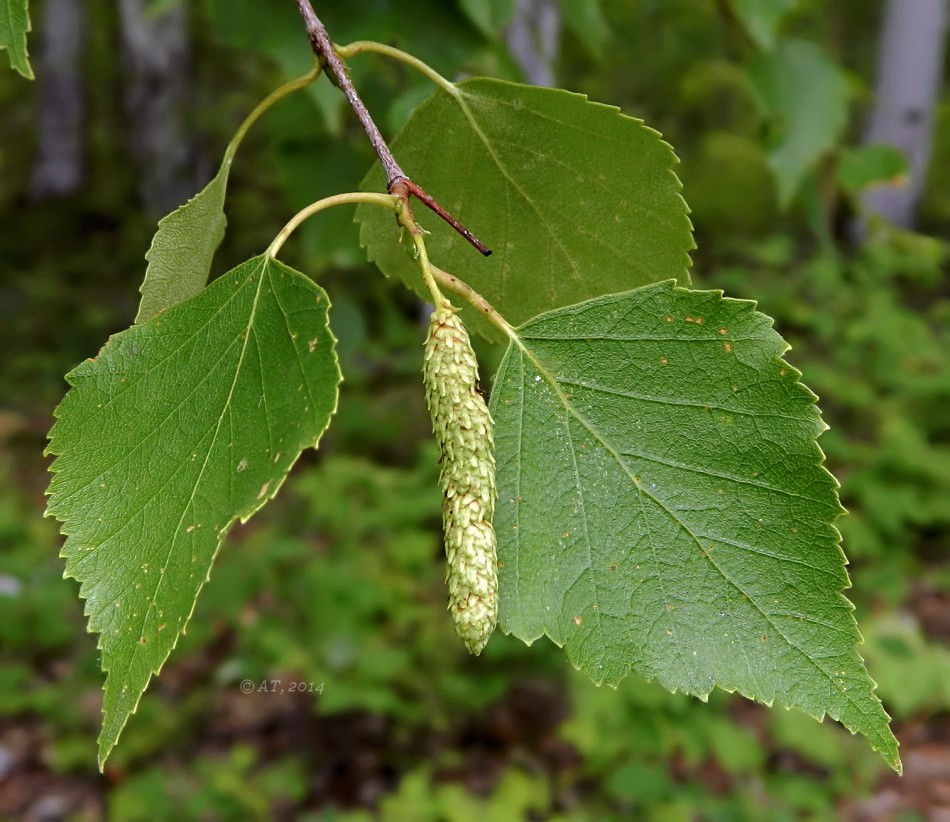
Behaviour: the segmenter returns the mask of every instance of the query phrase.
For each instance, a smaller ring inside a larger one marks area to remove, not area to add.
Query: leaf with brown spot
[[[849,583],[835,522],[841,511],[835,479],[825,470],[817,438],[825,428],[811,393],[781,358],[788,346],[751,302],[724,299],[720,293],[684,290],[666,282],[552,311],[519,326],[495,378],[490,409],[496,422],[497,510],[501,628],[530,643],[545,634],[564,648],[572,662],[598,682],[617,683],[631,672],[704,699],[715,686],[772,705],[773,700],[820,718],[828,714],[864,737],[898,770],[898,747],[856,646],[861,642],[851,605],[842,593]],[[730,329],[729,356],[724,356],[720,328]]]

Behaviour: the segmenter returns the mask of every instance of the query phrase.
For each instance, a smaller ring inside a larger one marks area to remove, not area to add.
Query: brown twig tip
[[[323,24],[317,16],[308,0],[297,0],[298,8],[303,18],[312,48],[328,76],[343,92],[359,120],[377,155],[386,174],[388,192],[401,197],[407,202],[410,194],[416,197],[445,221],[483,255],[488,257],[493,252],[443,208],[423,189],[406,176],[397,162],[349,78],[346,68],[336,51]]]
[[[404,177],[393,181],[389,186],[389,192],[401,196],[403,191],[408,191],[447,223],[485,257],[491,256],[492,251],[448,212],[427,192],[410,179]]]

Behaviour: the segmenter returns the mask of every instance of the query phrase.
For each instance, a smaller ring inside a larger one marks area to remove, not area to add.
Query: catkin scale
[[[431,315],[423,368],[426,398],[441,456],[440,486],[443,492],[443,523],[447,564],[446,580],[449,592],[449,606],[458,634],[469,651],[477,655],[485,646],[497,622],[498,598],[496,543],[492,522],[496,495],[493,447],[493,422],[484,399],[477,390],[478,365],[467,332],[452,305],[442,302]]]

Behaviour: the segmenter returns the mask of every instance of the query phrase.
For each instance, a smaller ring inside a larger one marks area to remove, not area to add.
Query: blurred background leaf
[[[789,206],[805,175],[823,155],[834,147],[846,121],[848,98],[847,84],[840,69],[815,43],[790,39],[781,41],[774,51],[758,55],[749,66],[749,79],[756,97],[769,121],[773,131],[769,161],[777,179],[780,205]]]
[[[763,51],[771,51],[776,46],[779,27],[783,19],[796,5],[799,0],[730,0],[732,10],[740,20],[750,36]]]

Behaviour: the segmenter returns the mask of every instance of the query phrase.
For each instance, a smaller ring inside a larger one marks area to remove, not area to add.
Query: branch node
[[[304,20],[311,46],[325,72],[331,80],[345,95],[373,146],[387,177],[387,191],[399,197],[408,209],[409,195],[415,196],[447,223],[484,256],[488,256],[493,252],[438,204],[436,200],[407,176],[400,167],[349,78],[348,71],[335,49],[323,24],[315,13],[309,0],[297,0],[298,8]]]

